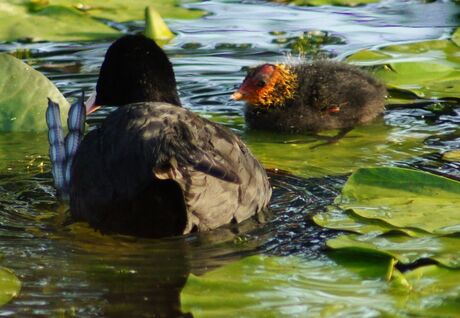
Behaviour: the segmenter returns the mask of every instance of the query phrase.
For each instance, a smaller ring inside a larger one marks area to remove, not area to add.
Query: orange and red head
[[[298,83],[296,74],[287,66],[282,64],[263,64],[249,71],[246,77],[240,87],[231,97],[235,100],[243,100],[255,106],[261,107],[282,106],[294,98],[297,89]]]

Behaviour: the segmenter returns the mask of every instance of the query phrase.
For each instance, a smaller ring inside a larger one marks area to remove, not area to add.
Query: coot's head
[[[165,53],[154,41],[142,35],[126,35],[115,41],[108,49],[101,67],[96,89],[95,105],[106,105],[119,106],[139,102],[165,102],[181,106],[176,87],[176,81],[172,65]]]
[[[287,102],[292,99],[293,99],[298,85],[296,74],[287,66],[283,64],[263,64],[249,71],[246,77],[238,90],[232,95],[232,99],[237,100],[243,100],[257,107],[283,106]]]

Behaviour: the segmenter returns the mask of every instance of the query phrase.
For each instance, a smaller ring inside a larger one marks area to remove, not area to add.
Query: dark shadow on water
[[[155,249],[151,249],[148,257],[139,258],[134,255],[117,260],[115,268],[112,261],[108,259],[101,262],[95,260],[87,267],[86,276],[92,287],[106,292],[100,297],[103,301],[100,310],[105,317],[192,317],[191,314],[181,313],[180,293],[186,282],[190,272],[189,259],[189,247],[184,240],[174,240],[169,242],[162,249],[160,244]]]

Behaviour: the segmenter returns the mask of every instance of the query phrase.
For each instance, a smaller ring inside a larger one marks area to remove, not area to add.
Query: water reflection
[[[105,252],[94,253],[93,241],[80,251],[76,252],[73,257],[76,264],[84,264],[84,278],[92,289],[98,289],[103,291],[99,298],[104,300],[99,306],[103,316],[118,317],[139,317],[148,312],[150,316],[159,317],[188,317],[181,312],[180,299],[180,292],[185,284],[190,271],[189,258],[190,251],[186,241],[177,239],[159,243],[145,242],[125,243],[121,246],[119,240],[104,246]],[[91,262],[87,262],[88,255],[97,256],[91,258]]]

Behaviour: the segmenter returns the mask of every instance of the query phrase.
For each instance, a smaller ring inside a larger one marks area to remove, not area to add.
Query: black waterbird
[[[71,213],[74,219],[87,221],[90,225],[104,232],[114,232],[149,237],[160,237],[213,229],[231,222],[240,222],[262,211],[267,205],[271,196],[271,189],[265,171],[238,136],[225,127],[205,119],[182,107],[178,96],[173,68],[165,53],[155,42],[141,35],[128,35],[117,40],[109,47],[102,65],[96,89],[96,105],[120,106],[105,118],[99,127],[91,131],[83,138],[73,159],[70,178],[67,182]],[[67,189],[57,189],[64,193]]]

